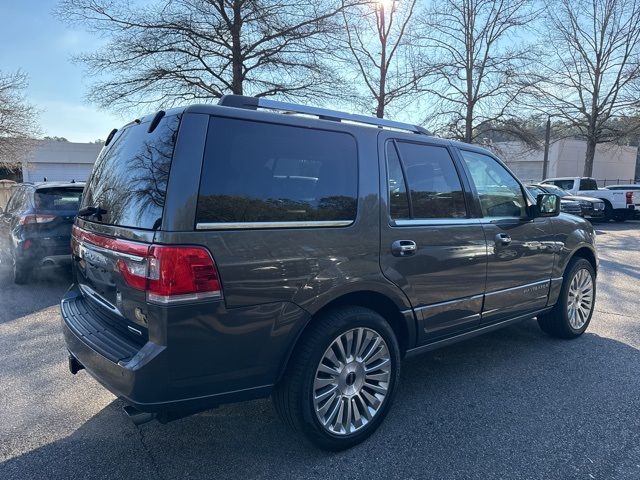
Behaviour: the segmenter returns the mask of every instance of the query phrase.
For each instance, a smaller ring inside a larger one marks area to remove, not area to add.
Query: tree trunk
[[[472,143],[473,137],[473,104],[469,101],[467,104],[466,114],[465,121],[465,134],[464,143]]]
[[[232,94],[243,95],[243,61],[242,54],[241,33],[242,21],[241,2],[235,1],[233,4],[233,22],[231,34],[232,40]]]
[[[597,143],[595,137],[591,136],[587,136],[587,147],[585,159],[584,169],[583,176],[588,177],[592,177],[594,160],[596,148]]]

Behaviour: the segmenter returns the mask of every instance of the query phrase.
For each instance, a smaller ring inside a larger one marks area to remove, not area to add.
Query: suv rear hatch
[[[85,190],[77,222],[73,229],[72,240],[73,257],[76,281],[84,297],[113,318],[120,318],[129,332],[142,340],[147,338],[148,304],[166,305],[204,297],[221,296],[215,266],[209,252],[201,247],[153,245],[154,232],[161,227],[168,180],[180,121],[180,115],[169,115],[162,118],[155,129],[150,130],[148,121],[131,123],[118,132],[111,143],[101,151]]]
[[[22,216],[20,221],[28,230],[28,235],[37,238],[37,247],[41,249],[42,256],[69,256],[69,239],[71,228],[78,210],[83,188],[81,185],[73,186],[58,185],[37,188],[34,194],[32,212]]]

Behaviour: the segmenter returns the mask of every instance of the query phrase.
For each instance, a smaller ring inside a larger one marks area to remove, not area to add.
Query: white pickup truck
[[[640,191],[628,190],[610,190],[602,188],[598,188],[596,180],[588,177],[560,177],[545,179],[542,183],[549,184],[553,184],[569,192],[573,195],[587,196],[602,199],[605,204],[605,220],[624,221],[633,217],[636,210],[640,210]]]

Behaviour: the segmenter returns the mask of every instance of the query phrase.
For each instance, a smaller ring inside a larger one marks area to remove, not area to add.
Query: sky
[[[72,62],[71,57],[75,54],[92,50],[100,45],[100,41],[79,29],[69,27],[53,16],[52,12],[58,0],[0,0],[0,17],[2,26],[0,33],[0,70],[6,73],[20,69],[28,74],[29,86],[25,93],[28,101],[40,111],[39,120],[43,136],[59,136],[75,142],[86,142],[105,138],[110,130],[130,120],[99,109],[85,99],[91,81],[83,73],[83,67]]]

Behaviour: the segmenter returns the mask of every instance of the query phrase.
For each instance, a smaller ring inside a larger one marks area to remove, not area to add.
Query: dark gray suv
[[[594,229],[586,220],[560,213],[556,195],[530,196],[513,174],[490,152],[474,146],[436,138],[418,126],[255,98],[228,96],[215,106],[194,106],[162,112],[131,122],[109,138],[87,183],[72,238],[75,283],[60,303],[72,374],[83,368],[128,404],[127,411],[137,421],[155,418],[163,422],[222,404],[272,395],[281,419],[325,449],[345,449],[369,437],[388,412],[398,386],[401,359],[536,316],[542,329],[553,337],[574,338],[582,334],[590,323],[595,301],[597,260]]]

